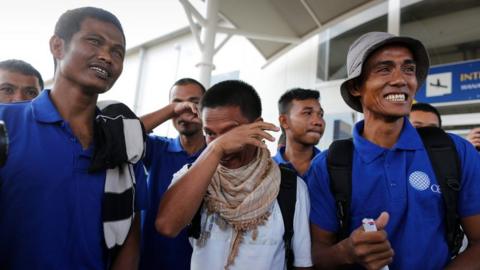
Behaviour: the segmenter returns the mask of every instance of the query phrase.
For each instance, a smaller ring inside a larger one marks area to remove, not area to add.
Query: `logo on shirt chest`
[[[440,186],[437,184],[431,184],[431,181],[429,177],[426,173],[419,171],[415,171],[410,174],[409,178],[409,182],[411,186],[415,189],[419,191],[424,191],[428,189],[435,193],[441,193]]]

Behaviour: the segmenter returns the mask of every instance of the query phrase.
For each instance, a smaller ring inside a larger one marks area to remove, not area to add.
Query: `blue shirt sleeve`
[[[461,167],[461,189],[459,194],[458,209],[461,218],[480,214],[480,156],[472,144],[457,135],[449,134],[452,138],[455,144],[459,156]]]
[[[324,151],[312,160],[311,166],[306,175],[311,204],[310,221],[322,229],[330,232],[334,232],[338,231],[338,223],[336,215],[336,210],[335,201],[330,189],[330,180],[328,175],[326,159],[328,151]]]
[[[154,150],[154,135],[147,135],[146,140],[146,148],[145,155],[143,159],[144,166],[149,170],[150,166],[151,166],[152,158]]]
[[[142,161],[141,161],[134,165],[135,178],[136,182],[135,187],[135,211],[139,211],[147,209],[148,205],[148,199],[149,201],[148,195],[146,177],[147,179],[145,168]]]
[[[169,142],[170,142],[168,138],[159,136],[153,134],[149,134],[146,138],[146,148],[145,155],[143,159],[143,163],[148,172],[151,168],[153,165],[154,167],[156,162],[158,162],[158,158],[155,156],[159,154],[157,153],[162,153],[168,150]]]

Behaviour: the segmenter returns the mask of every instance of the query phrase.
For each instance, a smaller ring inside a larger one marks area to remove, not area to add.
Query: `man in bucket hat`
[[[353,156],[351,160],[351,193],[348,214],[350,218],[344,239],[337,236],[342,226],[337,217],[337,205],[330,185],[334,182],[327,164],[328,150],[313,159],[307,178],[311,200],[312,255],[317,269],[330,269],[344,267],[379,269],[387,265],[392,269],[478,269],[480,265],[480,180],[480,159],[472,146],[462,138],[449,134],[458,153],[461,173],[457,212],[470,243],[467,249],[453,260],[446,238],[445,223],[445,204],[428,155],[417,131],[407,119],[414,96],[426,78],[429,66],[428,54],[420,41],[407,37],[398,37],[384,32],[371,32],[360,37],[350,47],[347,58],[348,79],[341,85],[341,96],[351,108],[364,114],[364,120],[357,123],[353,132]],[[364,218],[375,218],[376,232],[366,232],[361,225]]]

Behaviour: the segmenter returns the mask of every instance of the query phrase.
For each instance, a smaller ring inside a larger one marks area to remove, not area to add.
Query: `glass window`
[[[346,58],[349,47],[356,39],[365,33],[373,31],[387,31],[387,16],[383,15],[360,25],[329,39],[329,38],[324,35],[328,35],[329,31],[323,33],[324,37],[319,39],[324,41],[320,43],[318,49],[317,72],[317,78],[324,81],[334,80],[346,78],[347,74],[346,69]]]
[[[409,6],[402,8],[401,15],[401,22],[400,31],[402,35],[414,37],[422,41],[428,49],[431,61],[431,65],[436,65],[467,60],[480,58],[480,16],[480,1],[476,0],[424,0]]]

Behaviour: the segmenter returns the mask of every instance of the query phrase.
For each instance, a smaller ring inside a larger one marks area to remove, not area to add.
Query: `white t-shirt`
[[[284,231],[284,226],[281,211],[276,199],[272,205],[273,210],[265,225],[259,226],[257,238],[253,240],[251,231],[244,234],[243,242],[239,246],[238,254],[235,258],[234,263],[228,269],[233,270],[277,270],[286,269],[284,243],[283,239]],[[191,270],[223,270],[228,258],[230,250],[230,245],[233,235],[233,230],[228,224],[224,231],[219,227],[215,221],[218,215],[214,214],[207,216],[205,209],[202,209],[201,224],[201,231],[210,231],[210,236],[203,246],[197,245],[198,239],[190,238],[193,249],[191,264]],[[292,247],[294,254],[294,261],[293,265],[296,267],[308,267],[312,266],[311,251],[311,243],[309,223],[309,218],[310,204],[306,184],[301,178],[297,178],[297,199],[295,207],[294,224],[294,234],[292,240]],[[180,176],[188,170],[184,167],[173,177],[172,184],[176,182]]]

